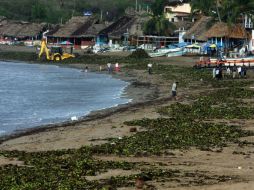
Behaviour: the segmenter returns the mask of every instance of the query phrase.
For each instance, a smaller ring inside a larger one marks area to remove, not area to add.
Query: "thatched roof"
[[[101,24],[94,24],[86,30],[86,32],[81,35],[85,37],[90,36],[94,36],[98,35],[100,31],[101,31],[110,25],[103,23]]]
[[[57,31],[53,33],[53,32],[47,34],[48,36],[57,37],[94,37],[103,29],[108,26],[105,24],[99,24],[97,19],[93,18],[94,17],[80,16],[76,16],[78,17],[73,17],[64,25],[59,27]]]
[[[196,22],[186,33],[183,37],[184,39],[188,39],[188,40],[192,39],[193,35],[194,37],[194,39],[198,41],[207,41],[208,39],[205,34],[208,28],[207,27],[208,24],[212,19],[213,18],[204,16],[202,17],[197,21]]]
[[[246,31],[241,24],[238,24],[230,26],[228,24],[221,22],[222,23],[218,22],[212,26],[205,34],[207,38],[218,37],[218,38],[225,37],[229,38],[244,39],[248,37],[248,35]]]
[[[34,37],[40,34],[42,31],[45,25],[43,24],[32,23],[19,21],[7,20],[6,21],[6,22],[1,25],[0,26],[0,34],[1,36],[18,37]]]
[[[108,35],[111,38],[117,38],[117,39],[121,38],[124,34],[128,32],[130,36],[131,35],[135,35],[139,36],[143,35],[142,26],[149,18],[150,17],[142,16],[137,16],[139,15],[133,16],[127,15],[122,17],[112,24],[100,32],[100,34]]]
[[[75,16],[77,17],[72,17],[67,23],[60,27],[58,31],[52,35],[55,37],[68,37],[72,36],[75,32],[84,26],[84,25],[89,23],[89,27],[90,25],[90,17],[80,16]]]
[[[177,22],[174,22],[174,26],[175,25],[177,29],[182,28],[186,29],[184,30],[189,30],[193,25],[194,23],[190,21],[181,21],[181,20]]]
[[[45,24],[32,23],[28,23],[28,24],[23,25],[22,29],[19,31],[18,36],[20,37],[24,36],[22,37],[31,36],[36,36],[41,33],[43,29],[45,26]]]

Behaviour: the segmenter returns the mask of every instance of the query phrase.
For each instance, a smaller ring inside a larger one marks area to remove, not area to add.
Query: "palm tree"
[[[192,12],[200,12],[204,14],[204,15],[216,17],[220,22],[235,23],[244,15],[253,16],[254,14],[254,1],[252,0],[191,0]]]
[[[167,36],[172,34],[176,28],[176,26],[172,23],[170,22],[162,16],[156,16],[151,19],[145,24],[144,29],[145,34],[150,35],[156,35]]]
[[[192,11],[193,13],[200,12],[204,15],[208,16],[211,15],[212,11],[213,7],[214,9],[215,1],[213,0],[191,0],[190,5],[191,3]]]
[[[222,0],[221,6],[222,12],[221,10],[222,16],[222,20],[230,24],[238,22],[239,18],[240,18],[246,15],[250,17],[253,17],[254,13],[254,1],[252,0],[224,0],[223,2]]]

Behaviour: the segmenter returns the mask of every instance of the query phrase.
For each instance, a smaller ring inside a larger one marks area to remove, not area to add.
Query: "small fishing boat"
[[[172,57],[181,56],[185,54],[184,50],[182,49],[180,50],[178,50],[170,52],[165,55],[168,57]]]
[[[167,56],[167,54],[172,53],[178,52],[182,51],[182,48],[175,47],[172,47],[168,48],[164,48],[156,49],[154,52],[148,53],[150,57],[158,57]]]

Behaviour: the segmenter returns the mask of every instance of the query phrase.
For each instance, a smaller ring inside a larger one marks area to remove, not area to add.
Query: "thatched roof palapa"
[[[206,35],[205,35],[208,28],[207,27],[208,24],[212,19],[213,18],[204,16],[202,17],[194,24],[192,28],[189,29],[183,37],[184,39],[191,40],[194,35],[194,39],[198,41],[207,41],[208,39]]]
[[[130,36],[131,35],[135,35],[139,36],[143,35],[142,26],[149,18],[150,17],[143,17],[136,15],[137,16],[131,15],[125,15],[109,26],[100,32],[100,34],[108,35],[110,38],[114,38],[119,39],[126,33],[128,32]]]
[[[76,32],[76,31],[85,26],[88,27],[92,24],[90,18],[91,17],[79,16],[75,16],[77,17],[72,17],[68,22],[61,27],[59,29],[56,33],[53,34],[54,37],[69,37],[78,32]],[[78,35],[77,33],[76,35]]]
[[[97,36],[98,33],[108,25],[104,24],[100,24],[98,23],[98,19],[93,18],[95,17],[81,16],[75,16],[77,17],[73,17],[64,25],[59,27],[57,31],[56,32],[47,34],[48,36],[57,37],[67,37],[65,38],[74,37],[93,37]]]
[[[108,25],[104,23],[100,24],[95,24],[88,28],[85,33],[81,34],[81,36],[85,37],[89,36],[93,36],[94,37],[98,35],[100,31],[101,31],[107,27]]]
[[[212,26],[205,34],[207,38],[218,37],[216,38],[221,38],[225,37],[229,38],[242,39],[248,38],[248,35],[246,31],[242,25],[240,24],[236,24],[231,26],[225,23],[221,22],[218,22]]]
[[[193,25],[193,22],[189,21],[183,21],[181,20],[177,22],[174,22],[174,26],[175,25],[177,29],[184,28],[185,30],[189,30]]]
[[[27,22],[18,21],[10,20],[5,20],[5,22],[1,25],[0,26],[0,34],[1,36],[18,37],[34,37],[40,34],[45,26],[44,24],[31,23]]]
[[[32,36],[30,37],[35,36],[36,36],[41,33],[43,29],[45,26],[45,24],[31,23],[27,23],[29,24],[22,25],[25,27],[21,27],[23,28],[19,31],[18,36],[21,37]]]

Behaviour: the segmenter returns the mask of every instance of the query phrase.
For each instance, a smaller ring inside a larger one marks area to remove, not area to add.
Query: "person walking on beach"
[[[241,75],[242,69],[240,65],[237,69],[238,73],[238,77],[241,78]]]
[[[118,63],[115,63],[115,71],[118,72],[120,71],[120,68]]]
[[[215,70],[215,75],[216,79],[219,79],[220,70],[218,66],[217,66]]]
[[[107,63],[107,68],[109,73],[111,73],[111,63]]]
[[[178,82],[173,82],[172,87],[172,97],[175,101],[177,98],[176,99],[177,94],[177,86]]]
[[[233,76],[233,80],[236,76],[237,68],[235,64],[234,65],[232,70]]]
[[[215,79],[216,75],[216,68],[214,67],[212,72],[213,76],[213,79]]]
[[[230,67],[227,67],[226,74],[227,72],[227,78],[230,78],[231,72]]]
[[[248,77],[247,76],[247,67],[244,65],[243,64],[242,73],[244,78]]]
[[[146,66],[148,66],[148,73],[151,74],[152,74],[152,64],[150,63]]]

